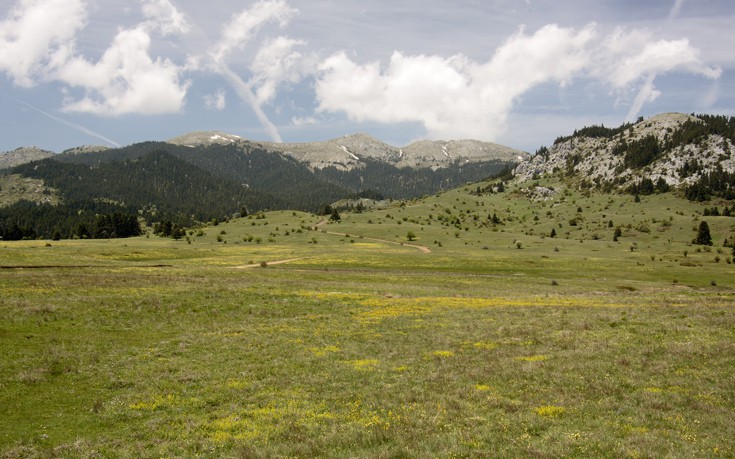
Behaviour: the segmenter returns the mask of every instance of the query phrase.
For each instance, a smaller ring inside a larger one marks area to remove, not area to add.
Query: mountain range
[[[281,144],[252,141],[221,132],[194,132],[163,142],[144,142],[120,148],[82,146],[56,154],[35,148],[22,148],[0,155],[0,230],[15,237],[48,237],[52,232],[66,238],[81,234],[77,228],[93,226],[98,215],[109,215],[98,235],[116,234],[108,225],[114,214],[136,215],[148,224],[166,220],[183,227],[202,222],[266,210],[287,209],[318,212],[339,201],[342,205],[374,199],[412,199],[504,174],[502,179],[530,182],[529,193],[542,200],[555,191],[538,180],[602,192],[641,194],[680,192],[690,200],[735,199],[735,117],[666,113],[613,128],[595,124],[557,138],[551,147],[542,147],[533,155],[491,143],[472,140],[416,142],[403,148],[394,147],[361,133],[321,142]]]
[[[191,147],[200,147],[214,144],[239,146],[241,148],[257,148],[272,152],[278,152],[305,164],[312,170],[333,167],[338,170],[347,171],[366,166],[366,161],[378,161],[400,168],[409,168],[420,169],[425,168],[438,169],[459,164],[482,163],[493,161],[517,162],[530,157],[527,153],[494,143],[471,140],[431,141],[419,141],[402,148],[391,146],[364,133],[359,133],[325,141],[297,143],[252,142],[233,135],[220,132],[195,132],[168,140],[169,143]]]
[[[50,220],[42,230],[37,223],[37,209],[28,205],[54,206],[55,215],[63,207],[68,218],[60,237],[69,236],[73,226],[92,226],[92,212],[112,212],[111,204],[121,212],[138,215],[149,223],[168,219],[182,226],[264,210],[288,209],[318,212],[336,201],[347,198],[408,199],[430,194],[489,177],[514,167],[527,153],[490,143],[477,141],[419,142],[404,148],[395,148],[362,133],[322,142],[294,144],[280,144],[249,141],[223,132],[195,132],[164,142],[143,142],[120,148],[83,146],[55,154],[34,148],[23,148],[0,155],[4,169],[0,173],[0,209],[13,214],[14,235],[49,234],[54,225]],[[77,218],[80,208],[91,214],[84,222]]]

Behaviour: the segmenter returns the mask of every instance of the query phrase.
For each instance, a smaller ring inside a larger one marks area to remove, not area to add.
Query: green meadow
[[[672,194],[646,196],[636,203],[632,196],[559,191],[551,200],[531,200],[515,184],[500,194],[477,196],[476,184],[416,201],[395,202],[389,208],[358,213],[342,212],[339,222],[300,212],[269,212],[195,229],[178,241],[150,235],[132,239],[0,242],[0,457],[734,457],[735,445],[735,268],[730,241],[735,241],[735,217],[704,217],[704,208],[729,203],[691,203]],[[713,246],[691,244],[703,219],[711,230]]]

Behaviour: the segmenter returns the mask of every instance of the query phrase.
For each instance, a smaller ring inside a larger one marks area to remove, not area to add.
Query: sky
[[[57,152],[80,145],[120,146],[148,140],[166,140],[191,131],[219,130],[253,140],[291,142],[326,140],[362,131],[397,147],[422,139],[450,140],[471,138],[499,143],[530,152],[584,126],[599,124],[610,126],[664,112],[735,114],[735,3],[731,0],[379,0],[365,1],[335,0],[0,0],[0,152],[31,145]]]

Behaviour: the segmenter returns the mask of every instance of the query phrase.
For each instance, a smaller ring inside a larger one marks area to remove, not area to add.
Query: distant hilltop
[[[33,161],[44,159],[52,156],[55,154],[50,151],[44,150],[34,146],[28,147],[21,147],[14,150],[3,153],[0,154],[0,170],[13,167]]]
[[[304,163],[313,169],[321,169],[333,166],[339,170],[349,170],[361,167],[367,161],[379,161],[401,168],[409,167],[417,169],[426,168],[436,169],[455,164],[478,163],[491,161],[518,162],[531,157],[528,153],[498,144],[473,140],[429,141],[419,141],[401,148],[384,143],[365,133],[353,134],[325,141],[294,143],[257,142],[244,139],[238,136],[218,131],[188,133],[167,141],[173,144],[194,147],[216,144],[223,145],[237,145],[243,148],[254,147],[284,154]]]

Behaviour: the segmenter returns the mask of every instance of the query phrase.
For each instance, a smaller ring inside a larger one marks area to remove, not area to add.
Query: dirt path
[[[268,261],[264,262],[267,266],[275,265],[284,264],[296,261],[303,259],[304,258],[291,258],[293,259],[288,259],[272,261]],[[262,267],[262,263],[256,263],[252,264],[249,264],[232,267],[235,269],[248,269]]]
[[[375,238],[365,237],[360,237],[358,234],[359,239],[365,240],[396,245],[414,248],[421,251],[423,253],[428,254],[433,253],[429,247],[421,245],[406,243]],[[324,231],[325,234],[336,235],[344,237],[351,236],[355,236],[355,235],[330,231]],[[313,228],[316,230],[327,223],[327,221],[323,219],[316,224]]]

